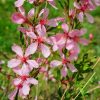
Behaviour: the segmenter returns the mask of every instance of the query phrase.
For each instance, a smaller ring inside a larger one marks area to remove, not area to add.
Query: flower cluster
[[[19,94],[22,98],[26,98],[30,91],[30,86],[33,85],[37,85],[39,81],[34,78],[39,74],[44,74],[44,79],[48,80],[56,81],[56,80],[51,70],[56,67],[59,66],[61,70],[61,73],[62,77],[66,77],[68,70],[68,69],[73,73],[77,72],[78,71],[74,65],[74,61],[76,61],[80,52],[80,49],[79,44],[81,44],[85,46],[89,44],[89,40],[82,37],[86,32],[87,34],[87,30],[83,28],[79,28],[75,27],[74,22],[77,18],[79,22],[83,22],[83,17],[86,16],[87,20],[91,23],[95,22],[94,21],[93,17],[89,14],[89,11],[93,10],[98,6],[100,5],[100,1],[98,0],[76,0],[73,5],[73,9],[68,8],[68,16],[67,16],[70,21],[66,23],[66,14],[64,14],[64,17],[58,17],[50,19],[48,18],[49,14],[49,9],[45,7],[41,10],[37,11],[37,7],[45,3],[49,3],[53,8],[57,10],[58,9],[55,4],[55,0],[19,0],[15,1],[15,6],[18,10],[13,14],[11,18],[13,22],[20,25],[18,29],[22,35],[23,34],[25,42],[26,45],[23,45],[24,48],[22,48],[19,46],[15,44],[12,47],[12,51],[16,53],[16,57],[12,59],[8,62],[8,67],[12,69],[16,75],[17,77],[13,80],[12,84],[14,85],[15,89],[9,96],[9,100],[14,100],[16,94]],[[26,14],[25,10],[23,6],[26,1],[35,6],[27,13]],[[51,34],[52,29],[58,29],[59,25],[60,22],[60,32],[58,32],[54,35]],[[60,56],[58,59],[52,60],[52,59],[55,55],[55,51]],[[36,75],[31,74],[35,71],[37,71],[38,72],[34,74]],[[51,58],[51,60],[48,59]]]

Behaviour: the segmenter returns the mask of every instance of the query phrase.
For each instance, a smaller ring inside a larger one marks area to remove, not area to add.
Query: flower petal
[[[68,39],[66,43],[66,49],[69,50],[73,49],[74,45],[74,41],[73,41],[69,39]]]
[[[88,22],[93,23],[94,23],[94,19],[90,14],[86,13],[85,12],[86,17],[88,21]]]
[[[49,9],[45,8],[46,9],[42,9],[39,14],[40,17],[43,13],[43,19],[47,19],[49,13]]]
[[[29,75],[30,70],[27,64],[24,63],[22,66],[22,68],[18,68],[18,67],[13,69],[13,71],[17,74],[21,76],[22,76],[26,75],[24,76]]]
[[[81,23],[82,21],[83,23],[83,19],[84,15],[83,12],[80,12],[78,16],[77,17]]]
[[[89,40],[85,39],[86,38],[81,38],[79,42],[84,45],[88,45],[89,44]]]
[[[23,84],[22,91],[23,95],[28,95],[30,91],[30,89],[29,85],[25,84]]]
[[[31,4],[35,2],[33,1],[37,1],[35,0],[29,0],[27,1]]]
[[[63,67],[61,71],[61,75],[64,77],[66,77],[67,73],[67,68],[65,67]]]
[[[30,55],[35,53],[37,49],[38,44],[39,43],[35,42],[31,44],[31,46],[30,44],[26,50],[25,55],[27,57]]]
[[[21,24],[25,22],[26,20],[24,16],[20,13],[19,12],[15,12],[12,16],[11,18],[14,23]]]
[[[67,24],[63,23],[62,25],[62,29],[66,32],[68,32],[69,28]]]
[[[42,25],[42,27],[40,24],[36,26],[36,30],[39,36],[44,37],[46,36],[46,30],[45,26]]]
[[[56,67],[62,64],[62,62],[57,60],[53,60],[50,64],[51,67]]]
[[[77,72],[77,70],[73,64],[69,63],[67,64],[69,69],[73,72]]]
[[[37,85],[38,83],[38,81],[34,78],[28,78],[27,80],[29,84],[32,84]]]
[[[12,46],[12,51],[14,51],[18,56],[22,57],[23,56],[23,52],[20,46],[19,46],[15,44]]]
[[[30,69],[37,68],[39,67],[39,64],[34,60],[27,60],[27,62],[29,65]]]
[[[29,31],[26,32],[27,36],[28,36],[33,39],[36,39],[37,37],[34,32],[27,32]]]
[[[17,93],[18,89],[15,89],[12,93],[8,95],[9,100],[14,100],[15,97]]]
[[[19,64],[20,66],[21,61],[17,59],[13,59],[9,61],[8,62],[8,67],[13,68],[18,67]]]
[[[58,25],[58,24],[56,20],[57,19],[51,19],[47,21],[47,25],[53,27],[59,26]]]
[[[80,32],[79,36],[80,36],[84,35],[87,31],[87,29],[83,28],[79,30],[81,31]]]
[[[47,45],[41,44],[41,50],[44,57],[46,58],[51,55],[49,54],[51,53],[49,47],[45,46]]]
[[[33,7],[28,13],[28,18],[32,18],[34,16],[35,10]]]
[[[15,2],[15,6],[17,7],[21,7],[23,4],[25,0],[18,0],[16,1]]]
[[[13,84],[16,86],[19,85],[22,81],[20,78],[16,78],[13,80]]]
[[[25,16],[25,9],[21,6],[22,7],[18,7],[18,11],[24,16]]]
[[[79,4],[80,3],[74,2],[74,7],[77,7],[75,8],[80,9],[81,8]]]

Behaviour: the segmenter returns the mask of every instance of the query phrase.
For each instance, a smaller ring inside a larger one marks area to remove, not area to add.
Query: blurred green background
[[[18,25],[15,24],[11,22],[11,14],[15,11],[14,4],[13,4],[15,0],[0,0],[0,60],[2,60],[6,61],[11,58],[12,54],[11,47],[13,44],[13,43],[17,43],[20,44],[20,37],[19,39],[20,34],[17,30]],[[82,51],[87,52],[89,52],[90,55],[88,56],[94,57],[98,57],[96,58],[100,57],[100,7],[99,7],[91,13],[94,17],[95,21],[96,22],[92,24],[86,23],[82,24],[88,29],[88,34],[86,34],[86,37],[89,37],[89,35],[91,32],[94,36],[93,43],[92,43],[87,47],[82,48],[84,47],[82,47],[81,55],[83,53]],[[7,100],[7,99],[8,91],[4,88],[7,88],[7,84],[10,84],[9,80],[6,78],[5,78],[6,76],[1,74],[0,72],[0,100]],[[98,85],[98,83],[100,80],[100,61],[96,66],[95,68],[96,74],[94,77],[94,85],[92,86],[96,87],[94,86]],[[91,100],[100,100],[100,89],[95,89],[97,90],[93,91],[92,99],[88,99]],[[9,73],[10,73],[10,71],[7,67],[6,65],[3,70],[4,72]],[[58,15],[56,14],[56,10],[52,9],[50,9],[54,12],[53,13],[52,15],[50,13],[50,16],[54,16]],[[3,87],[4,89],[4,91],[2,91],[2,89]],[[7,93],[3,93],[6,91]]]

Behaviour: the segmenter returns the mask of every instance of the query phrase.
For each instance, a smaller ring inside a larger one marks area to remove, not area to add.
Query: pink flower
[[[39,67],[38,63],[34,60],[29,60],[29,57],[30,55],[35,53],[36,51],[36,44],[34,43],[30,45],[29,45],[25,52],[25,54],[23,54],[23,52],[20,46],[16,45],[12,46],[12,50],[17,54],[17,58],[15,58],[9,61],[8,63],[8,67],[12,68],[16,68],[17,67],[21,64],[22,64],[22,67],[26,67],[28,71],[29,70],[30,71],[34,68],[38,68]]]
[[[59,34],[52,36],[49,38],[50,42],[49,44],[53,45],[53,51],[62,50],[64,46],[65,40],[63,36],[63,34]]]
[[[67,24],[63,23],[65,24],[62,24],[62,28],[64,31],[64,39],[67,41],[65,43],[67,51],[68,50],[70,50],[74,48],[77,48],[78,52],[79,50],[78,43],[80,43],[84,45],[88,45],[89,41],[86,39],[80,37],[87,32],[86,31],[85,29],[80,29],[82,30],[75,29],[69,32],[68,33],[69,28]]]
[[[50,66],[52,67],[63,66],[62,70],[61,71],[62,76],[65,77],[67,74],[67,68],[68,68],[73,72],[77,72],[77,70],[71,62],[71,61],[68,57],[67,59],[63,53],[62,55],[62,61],[56,60],[51,61]]]
[[[27,95],[29,95],[30,87],[30,85],[33,85],[31,84],[36,85],[38,84],[38,82],[35,78],[31,78],[28,73],[28,72],[25,67],[22,69],[17,69],[16,67],[15,72],[19,75],[17,79],[16,77],[13,81],[13,85],[15,86],[15,90],[9,95],[9,99],[11,100],[15,100],[14,99],[18,91],[19,96],[23,97],[21,98],[26,98]]]
[[[31,43],[35,45],[34,48],[36,50],[39,48],[41,51],[44,57],[46,58],[51,55],[49,54],[51,53],[49,47],[44,44],[48,42],[48,39],[46,37],[46,31],[44,25],[42,28],[38,25],[39,26],[36,26],[37,35],[35,34],[33,30],[27,31],[24,30],[23,32],[26,32],[26,35],[30,37],[32,40],[33,38],[33,43]]]
[[[39,25],[42,26],[47,25],[52,27],[56,27],[58,24],[56,20],[57,19],[49,19],[51,20],[47,19],[49,13],[49,9],[46,8],[41,10],[39,15],[40,19]],[[41,17],[42,15],[42,19]]]
[[[17,12],[13,13],[12,17],[11,18],[14,23],[21,24],[26,23],[30,25],[31,25],[30,20],[30,18],[31,20],[34,15],[34,11],[35,12],[34,8],[33,8],[29,11],[27,16],[25,15],[25,11],[23,7],[19,7],[18,10],[20,12]]]
[[[94,22],[94,18],[88,13],[87,12],[95,9],[95,6],[91,0],[81,0],[83,1],[78,2],[80,3],[74,2],[74,7],[76,7],[79,11],[79,15],[78,13],[77,17],[81,23],[82,22],[83,22],[84,15],[85,15],[88,21],[88,22],[93,23]]]

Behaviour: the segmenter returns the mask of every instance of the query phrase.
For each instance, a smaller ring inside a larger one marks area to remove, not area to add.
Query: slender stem
[[[100,85],[97,86],[93,88],[86,92],[89,93],[90,93],[97,89],[100,89]]]
[[[94,69],[100,60],[100,56],[95,64],[94,63],[93,69]]]
[[[64,100],[64,97],[68,89],[69,88],[66,88],[61,98],[61,100]]]
[[[47,4],[48,4],[46,0],[45,8],[47,8]]]
[[[79,92],[74,99],[75,100],[84,89],[90,81],[94,76],[96,73],[95,71],[93,74],[89,79],[84,86]]]

